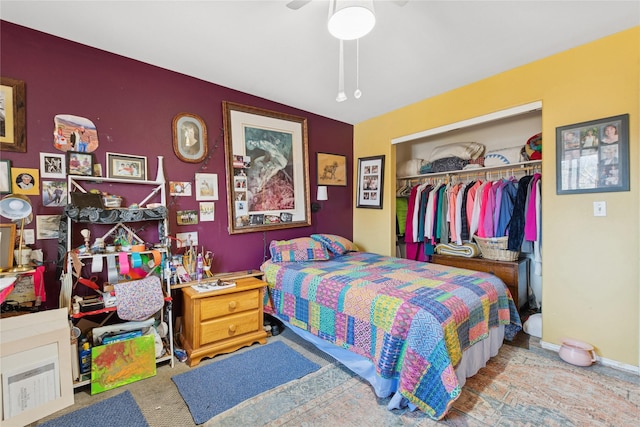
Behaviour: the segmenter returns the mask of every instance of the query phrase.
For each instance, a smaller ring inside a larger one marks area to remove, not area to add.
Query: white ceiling
[[[640,25],[640,1],[430,1],[410,0],[403,7],[392,1],[375,1],[376,28],[360,41],[360,99],[355,99],[355,42],[346,42],[346,90],[349,100],[337,104],[339,42],[327,33],[328,1],[314,0],[297,10],[288,9],[285,1],[152,1],[21,1],[0,0],[1,19],[151,64],[347,123],[354,124],[449,90],[626,29]],[[607,66],[594,58],[593,64],[576,64],[576,74],[582,67]]]

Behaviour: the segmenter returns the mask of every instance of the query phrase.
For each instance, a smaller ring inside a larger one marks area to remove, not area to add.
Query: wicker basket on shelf
[[[479,247],[482,257],[493,260],[504,261],[516,261],[519,257],[519,251],[511,251],[507,249],[508,245],[508,236],[500,237],[482,238],[476,235],[473,236]]]

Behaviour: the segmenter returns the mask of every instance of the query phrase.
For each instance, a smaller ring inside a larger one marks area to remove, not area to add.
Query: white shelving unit
[[[160,254],[162,259],[159,264],[150,268],[149,274],[158,270],[165,296],[165,306],[154,316],[167,324],[168,328],[167,336],[163,339],[167,352],[156,360],[156,364],[168,361],[173,368],[174,339],[173,332],[171,288],[168,278],[164,278],[164,262],[170,255],[168,241],[168,223],[166,203],[166,182],[160,172],[157,180],[129,180],[123,179],[72,175],[68,175],[68,199],[71,204],[71,192],[89,193],[89,187],[116,187],[130,196],[132,186],[137,186],[139,193],[144,194],[136,204],[140,207],[135,209],[119,208],[107,209],[91,207],[78,208],[68,204],[63,214],[66,224],[64,247],[67,253],[74,249],[74,236],[77,243],[80,228],[97,228],[96,224],[104,227],[113,226],[101,236],[104,240],[110,238],[121,229],[138,242],[146,242],[134,229],[133,224],[156,222],[158,230],[157,241],[151,242],[154,244],[152,249],[140,251],[140,255]],[[74,313],[70,309],[70,317],[74,320],[82,318],[102,315],[104,324],[116,311],[116,307],[107,307],[91,312]],[[83,264],[97,256],[105,259],[110,256],[117,257],[119,253],[87,253],[79,254],[77,259]],[[67,257],[66,266],[69,272],[73,271],[73,257]],[[79,387],[90,383],[90,378],[74,383],[74,387]],[[144,207],[150,203],[156,203],[160,205],[151,209]],[[71,299],[66,305],[71,308]],[[161,159],[159,159],[159,170],[161,170]]]

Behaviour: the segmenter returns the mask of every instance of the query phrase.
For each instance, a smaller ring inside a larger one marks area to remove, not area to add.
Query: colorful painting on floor
[[[91,395],[96,394],[156,375],[155,345],[153,335],[148,335],[94,347],[92,348],[91,375]]]

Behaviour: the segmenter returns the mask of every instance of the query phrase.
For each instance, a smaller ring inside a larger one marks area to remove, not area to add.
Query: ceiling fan
[[[288,7],[293,10],[297,10],[304,6],[312,1],[313,0],[292,0],[287,3],[287,7]],[[399,6],[404,6],[410,0],[393,0],[395,1],[391,1]]]
[[[373,0],[363,0],[359,1],[343,0],[331,0],[329,3],[329,15],[327,27],[330,34],[340,41],[338,94],[336,98],[336,102],[344,102],[347,98],[344,88],[344,41],[356,40],[356,89],[353,96],[357,99],[361,98],[362,92],[359,87],[359,39],[368,34],[374,28],[376,21]],[[311,0],[292,0],[285,5],[293,10],[297,10],[311,2]],[[409,0],[393,0],[392,2],[400,6],[404,6]]]

